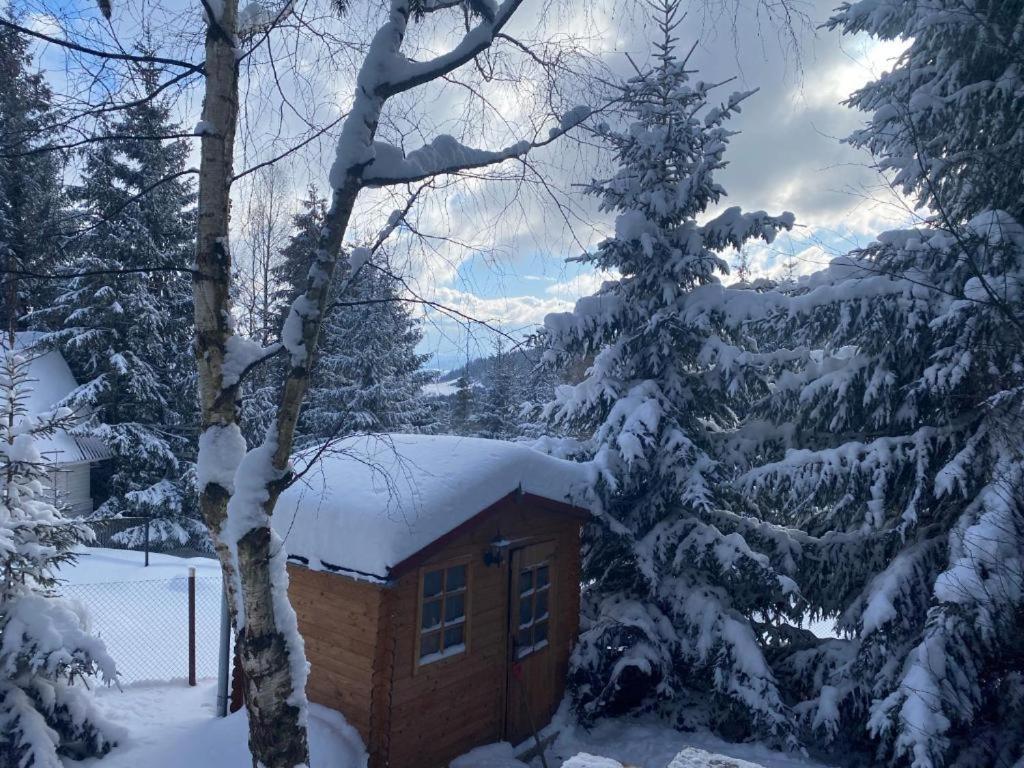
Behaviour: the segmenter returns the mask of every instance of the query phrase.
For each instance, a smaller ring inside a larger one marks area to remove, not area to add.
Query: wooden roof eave
[[[590,515],[589,510],[571,504],[530,493],[518,489],[506,495],[390,568],[388,572],[388,580],[395,580],[417,567],[461,535],[506,509],[510,504],[517,506],[524,502],[528,502],[548,512],[582,521],[589,519]]]
[[[390,586],[399,578],[420,565],[459,536],[503,511],[511,505],[518,506],[524,502],[528,502],[552,514],[563,516],[583,522],[590,518],[589,510],[569,503],[522,491],[518,489],[507,494],[479,512],[388,569],[386,574],[371,573],[320,560],[320,565],[330,572],[356,580],[373,583],[383,587]],[[309,558],[297,555],[289,555],[288,561],[309,567]]]

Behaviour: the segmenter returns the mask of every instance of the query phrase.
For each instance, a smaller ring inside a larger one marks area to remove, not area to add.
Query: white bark
[[[232,268],[229,242],[230,196],[238,105],[238,67],[233,42],[238,0],[221,0],[215,16],[209,6],[205,53],[206,89],[202,121],[211,128],[203,133],[200,166],[199,215],[194,292],[197,358],[203,434],[199,459],[201,511],[213,537],[231,597],[246,681],[245,696],[249,717],[249,743],[254,766],[289,768],[309,764],[303,684],[294,696],[292,652],[302,655],[302,649],[291,648],[279,627],[295,620],[286,600],[275,599],[274,585],[282,582],[272,569],[284,570],[283,560],[271,563],[269,524],[238,542],[228,532],[228,501],[235,490],[232,476],[245,450],[238,425],[240,380],[225,386],[223,365],[232,331],[230,290]]]

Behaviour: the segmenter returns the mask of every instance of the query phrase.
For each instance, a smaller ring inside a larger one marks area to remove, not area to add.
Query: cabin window
[[[425,570],[421,577],[418,661],[421,665],[459,654],[466,650],[467,631],[468,564],[462,563],[431,570]]]
[[[541,563],[520,569],[518,580],[518,624],[516,636],[516,657],[521,658],[548,646],[550,610],[550,563]]]

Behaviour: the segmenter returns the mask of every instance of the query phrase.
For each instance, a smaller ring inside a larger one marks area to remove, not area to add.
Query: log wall
[[[529,692],[538,727],[546,724],[563,696],[569,656],[578,632],[580,520],[544,508],[534,500],[508,497],[431,549],[422,559],[405,564],[388,587],[357,581],[340,574],[314,571],[290,564],[290,596],[297,613],[311,669],[307,690],[310,700],[340,711],[362,736],[370,754],[370,768],[439,768],[474,747],[506,738],[507,707],[520,702],[518,689],[509,690],[511,658],[508,622],[510,556],[506,550],[500,566],[486,566],[482,557],[494,539],[507,539],[515,547],[542,541],[554,541],[558,551],[553,565],[551,631],[554,674],[549,686]],[[457,655],[421,666],[418,660],[420,574],[425,570],[465,561],[468,565],[467,650]]]

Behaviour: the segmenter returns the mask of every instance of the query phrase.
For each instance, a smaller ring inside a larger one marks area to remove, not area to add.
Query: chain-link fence
[[[95,538],[91,546],[106,548],[153,552],[186,557],[214,557],[208,534],[200,530],[187,531],[179,526],[173,526],[163,521],[137,516],[128,517],[90,518],[83,520],[94,532]]]
[[[62,585],[61,591],[66,597],[80,601],[86,607],[93,632],[103,639],[116,664],[122,684],[146,680],[166,680],[189,677],[189,576],[183,572],[181,576],[156,580]],[[197,678],[217,676],[221,620],[222,590],[221,577],[197,576],[195,580],[195,645]]]

